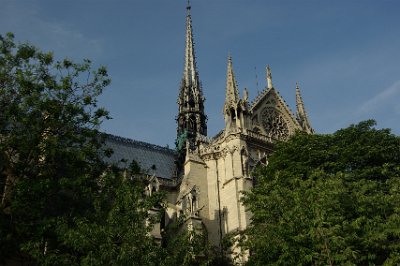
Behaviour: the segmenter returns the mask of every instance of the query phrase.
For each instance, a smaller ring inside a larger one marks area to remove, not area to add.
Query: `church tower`
[[[177,118],[176,116],[177,126],[177,137],[176,142],[178,153],[178,163],[181,165],[185,159],[186,154],[188,150],[192,151],[197,149],[199,144],[201,137],[207,135],[207,126],[206,124],[207,118],[204,112],[204,103],[205,99],[202,92],[201,84],[196,66],[196,61],[192,29],[192,24],[190,11],[191,7],[188,1],[186,20],[186,34],[185,57],[183,74],[177,103],[179,108]]]

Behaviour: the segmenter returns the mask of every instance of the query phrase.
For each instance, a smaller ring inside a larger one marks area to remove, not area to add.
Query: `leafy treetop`
[[[259,184],[250,192],[245,195],[244,202],[253,214],[252,223],[247,232],[247,241],[241,244],[252,252],[248,265],[382,265],[394,265],[400,263],[400,138],[390,133],[389,129],[374,129],[375,121],[368,120],[328,135],[308,135],[300,132],[284,143],[278,144],[274,153],[270,158],[268,166],[257,170],[255,174]]]

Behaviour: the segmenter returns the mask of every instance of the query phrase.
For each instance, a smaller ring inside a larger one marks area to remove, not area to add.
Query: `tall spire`
[[[269,65],[268,65],[266,69],[267,75],[266,73],[267,84],[267,88],[269,89],[273,88],[272,79],[271,69]]]
[[[236,81],[235,76],[233,71],[232,60],[231,56],[229,54],[228,58],[227,73],[226,87],[225,110],[233,107],[237,105],[240,99],[237,82]]]
[[[297,82],[296,83],[296,100],[297,118],[298,122],[299,122],[303,129],[304,130],[308,133],[313,133],[314,131],[311,126],[309,122],[307,114],[305,110],[303,99],[302,99],[299,86]]]
[[[180,153],[180,160],[183,161],[188,148],[192,150],[196,149],[199,143],[199,135],[206,136],[207,134],[207,127],[206,122],[207,118],[204,112],[204,98],[196,66],[196,61],[192,29],[192,22],[190,12],[191,8],[189,0],[186,7],[186,30],[185,51],[185,55],[183,75],[178,99],[179,111],[176,119],[178,124],[177,131],[177,147]]]
[[[186,10],[187,10],[186,21],[186,35],[185,58],[185,62],[183,76],[183,81],[186,86],[198,86],[199,84],[198,75],[196,67],[196,65],[194,47],[192,28],[191,14],[190,13],[191,8],[189,0],[188,0]]]

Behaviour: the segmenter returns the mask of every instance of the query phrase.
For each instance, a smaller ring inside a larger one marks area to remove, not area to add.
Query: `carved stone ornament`
[[[289,136],[289,129],[286,121],[282,113],[278,110],[274,108],[270,107],[267,107],[263,109],[262,114],[262,124],[267,134],[268,135],[272,137],[273,139],[286,140]]]

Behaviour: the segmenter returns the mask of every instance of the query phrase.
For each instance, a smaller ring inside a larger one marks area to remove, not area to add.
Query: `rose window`
[[[262,124],[268,136],[270,136],[274,139],[285,140],[288,138],[289,134],[289,129],[287,123],[282,114],[279,110],[276,109],[271,107],[266,107],[262,112]]]

